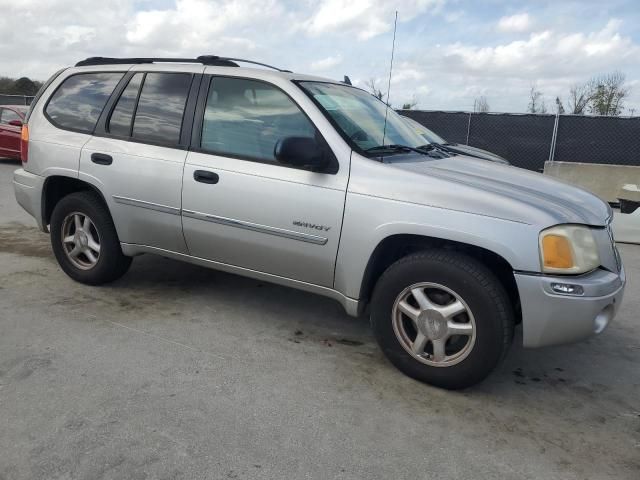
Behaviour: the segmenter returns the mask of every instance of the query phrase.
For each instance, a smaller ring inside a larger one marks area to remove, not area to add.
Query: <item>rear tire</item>
[[[53,210],[50,223],[50,234],[53,251],[63,271],[74,280],[89,285],[98,285],[114,281],[126,273],[133,259],[124,255],[109,211],[102,201],[95,193],[82,191],[70,194],[59,201]]]
[[[503,286],[493,273],[483,264],[471,257],[459,252],[443,250],[432,250],[409,255],[392,264],[378,280],[373,293],[371,305],[371,320],[374,333],[383,352],[396,367],[412,378],[446,389],[459,389],[471,386],[483,380],[504,357],[513,339],[514,315],[510,300]]]

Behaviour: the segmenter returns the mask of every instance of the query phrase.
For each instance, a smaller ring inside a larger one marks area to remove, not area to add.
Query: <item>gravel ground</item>
[[[17,163],[0,161],[0,479],[275,479],[387,479],[392,478],[467,479],[640,479],[640,297],[634,280],[640,269],[640,246],[620,246],[630,281],[618,318],[604,334],[581,344],[537,350],[522,350],[520,331],[507,359],[485,383],[464,392],[447,392],[418,383],[397,372],[379,352],[365,319],[351,319],[330,299],[151,256],[138,257],[126,277],[107,287],[89,287],[75,283],[63,274],[53,258],[47,236],[36,229],[34,221],[16,205],[10,180]]]

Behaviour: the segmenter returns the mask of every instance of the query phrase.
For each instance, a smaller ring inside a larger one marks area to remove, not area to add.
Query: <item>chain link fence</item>
[[[26,106],[30,105],[34,97],[33,96],[15,95],[0,94],[0,105],[22,105]]]
[[[412,118],[452,143],[464,144],[480,148],[502,156],[516,166],[535,171],[542,171],[547,160],[618,165],[640,165],[640,117],[604,117],[573,115],[486,113],[401,110],[400,114]]]

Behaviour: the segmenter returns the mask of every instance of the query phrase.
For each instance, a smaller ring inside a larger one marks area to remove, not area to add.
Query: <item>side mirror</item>
[[[23,126],[23,122],[20,120],[12,120],[7,123],[12,126],[21,127]]]
[[[307,168],[313,171],[317,171],[321,170],[327,166],[327,159],[324,150],[314,138],[310,137],[286,137],[277,141],[274,150],[274,154],[277,161],[283,164],[303,168]]]

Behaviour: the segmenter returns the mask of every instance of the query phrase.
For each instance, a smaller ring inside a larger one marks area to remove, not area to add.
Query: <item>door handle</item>
[[[218,174],[209,171],[199,170],[195,170],[193,176],[195,181],[203,183],[212,184],[217,184],[219,180]]]
[[[104,154],[100,153],[92,153],[91,156],[91,161],[94,163],[101,165],[111,165],[113,161],[113,158],[109,155]]]

